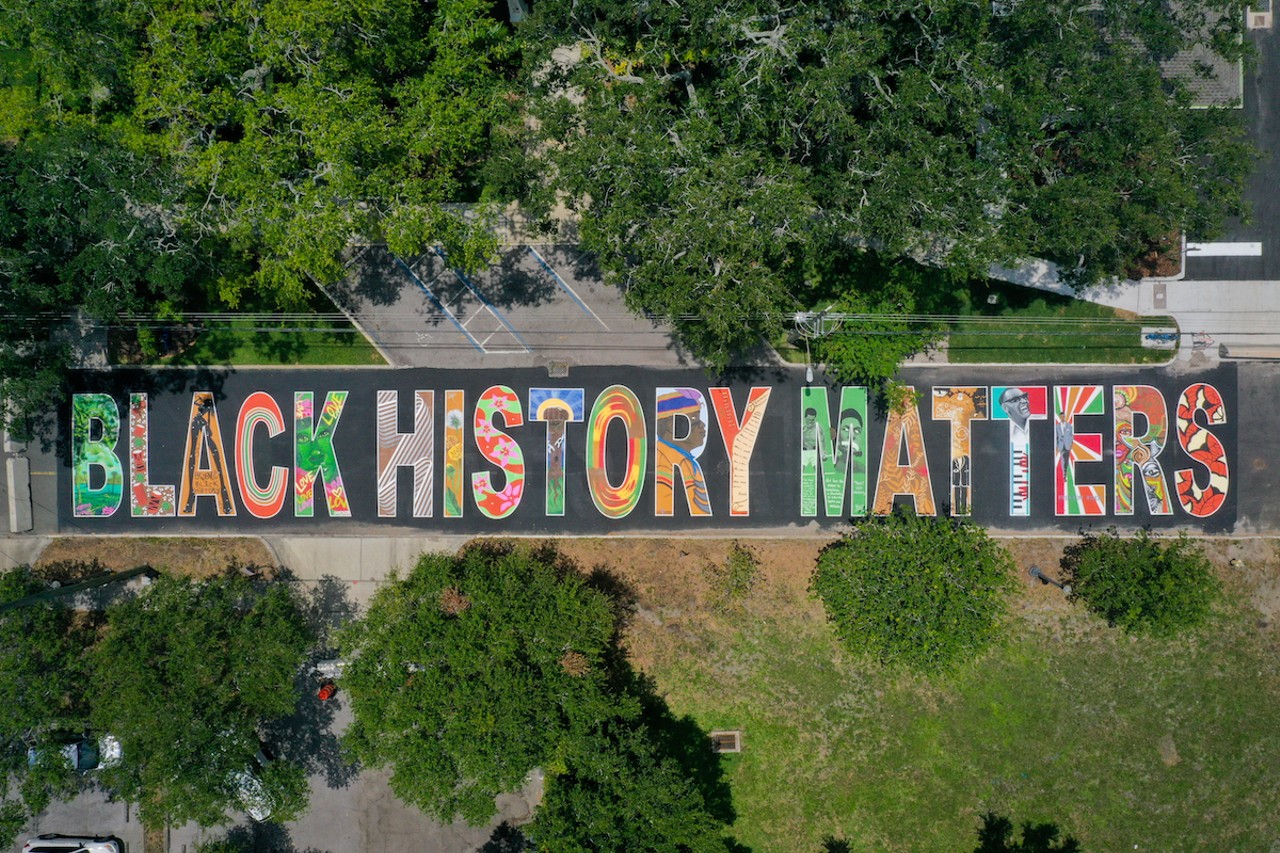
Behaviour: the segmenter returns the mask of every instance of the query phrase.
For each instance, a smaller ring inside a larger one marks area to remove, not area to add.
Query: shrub
[[[1208,561],[1200,548],[1183,534],[1174,539],[1163,541],[1145,530],[1131,538],[1121,538],[1113,528],[1103,534],[1088,534],[1065,550],[1061,563],[1065,578],[1071,584],[1071,600],[1081,600],[1092,611],[1129,632],[1166,636],[1202,623],[1208,615],[1220,588]]]
[[[841,641],[851,650],[870,654],[885,664],[898,665],[925,672],[944,671],[975,657],[998,636],[1013,586],[1012,563],[1007,553],[980,528],[958,520],[920,517],[900,510],[891,516],[863,521],[851,534],[823,550],[812,582]]]

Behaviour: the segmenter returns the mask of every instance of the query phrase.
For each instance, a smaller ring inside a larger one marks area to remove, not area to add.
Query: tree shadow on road
[[[515,307],[540,305],[551,301],[560,290],[551,274],[542,269],[526,247],[513,247],[502,252],[496,264],[470,278],[476,288],[486,299],[499,308],[508,309]]]
[[[178,370],[156,370],[152,368],[113,367],[109,372],[83,371],[71,375],[66,397],[56,407],[50,407],[46,416],[34,420],[31,425],[36,434],[33,440],[39,442],[44,452],[54,451],[63,467],[71,468],[72,430],[65,429],[65,424],[73,423],[72,395],[83,393],[108,394],[116,401],[123,439],[127,434],[129,396],[133,393],[145,393],[152,399],[167,395],[175,395],[190,399],[190,389],[198,389],[211,393],[215,404],[226,399],[224,384],[235,373],[234,369],[223,367],[195,367]],[[95,412],[96,402],[82,407],[76,416],[82,421]]]
[[[223,839],[199,847],[201,853],[258,853],[328,853],[313,847],[300,849],[295,846],[287,829],[279,824],[267,823],[253,823],[231,828]]]
[[[329,286],[326,291],[332,301],[347,313],[355,313],[361,300],[376,306],[385,306],[393,304],[398,300],[403,288],[416,286],[412,279],[398,263],[394,255],[384,246],[370,246],[353,259],[348,267],[348,275],[341,283]]]
[[[505,821],[495,828],[491,836],[483,845],[476,849],[476,853],[523,853],[534,849],[519,828]]]
[[[320,700],[319,693],[322,681],[314,672],[314,662],[329,656],[328,652],[319,650],[295,677],[294,685],[297,701],[293,713],[263,726],[263,735],[278,756],[302,766],[308,774],[321,774],[330,788],[345,788],[358,776],[360,768],[348,758],[341,745],[340,734],[333,731],[340,704],[339,700]],[[358,606],[348,598],[348,585],[334,576],[325,576],[300,593],[298,599],[305,619],[321,650],[330,648],[334,629],[354,618]],[[288,569],[280,569],[276,578],[301,585]]]

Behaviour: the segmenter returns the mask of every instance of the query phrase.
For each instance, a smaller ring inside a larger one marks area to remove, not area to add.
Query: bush
[[[1065,550],[1061,565],[1066,579],[1071,587],[1071,600],[1082,600],[1090,610],[1130,632],[1164,636],[1198,625],[1205,620],[1219,591],[1219,586],[1207,559],[1198,546],[1183,534],[1164,542],[1144,529],[1134,538],[1121,538],[1113,528],[1104,534],[1088,534]]]
[[[812,582],[842,643],[852,651],[868,653],[887,665],[901,665],[923,672],[945,671],[975,657],[998,636],[1012,587],[1012,563],[1007,553],[980,528],[958,520],[924,517],[900,511],[888,517],[863,521],[852,534],[823,550]]]

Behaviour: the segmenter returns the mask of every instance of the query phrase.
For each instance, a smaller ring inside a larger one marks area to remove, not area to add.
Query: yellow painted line
[[[58,472],[56,471],[32,471],[29,473],[33,476],[39,475],[46,476],[56,476]]]

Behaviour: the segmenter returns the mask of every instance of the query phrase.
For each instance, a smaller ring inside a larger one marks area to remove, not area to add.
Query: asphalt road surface
[[[692,369],[581,366],[557,378],[538,368],[85,372],[59,420],[67,426],[55,454],[33,459],[33,471],[53,471],[41,517],[60,533],[162,534],[417,535],[506,534],[567,535],[791,530],[838,526],[853,516],[909,502],[924,512],[966,514],[992,529],[1016,532],[1073,531],[1091,525],[1176,527],[1213,532],[1273,530],[1278,518],[1269,474],[1280,465],[1275,439],[1277,374],[1272,366],[1220,363],[1204,368],[950,366],[904,369],[900,378],[920,391],[918,403],[892,418],[877,401],[818,378],[809,391],[800,368],[761,368],[717,378]],[[1022,388],[1029,397],[1026,433],[1014,432],[1002,402]],[[1125,459],[1150,473],[1121,495]]]

